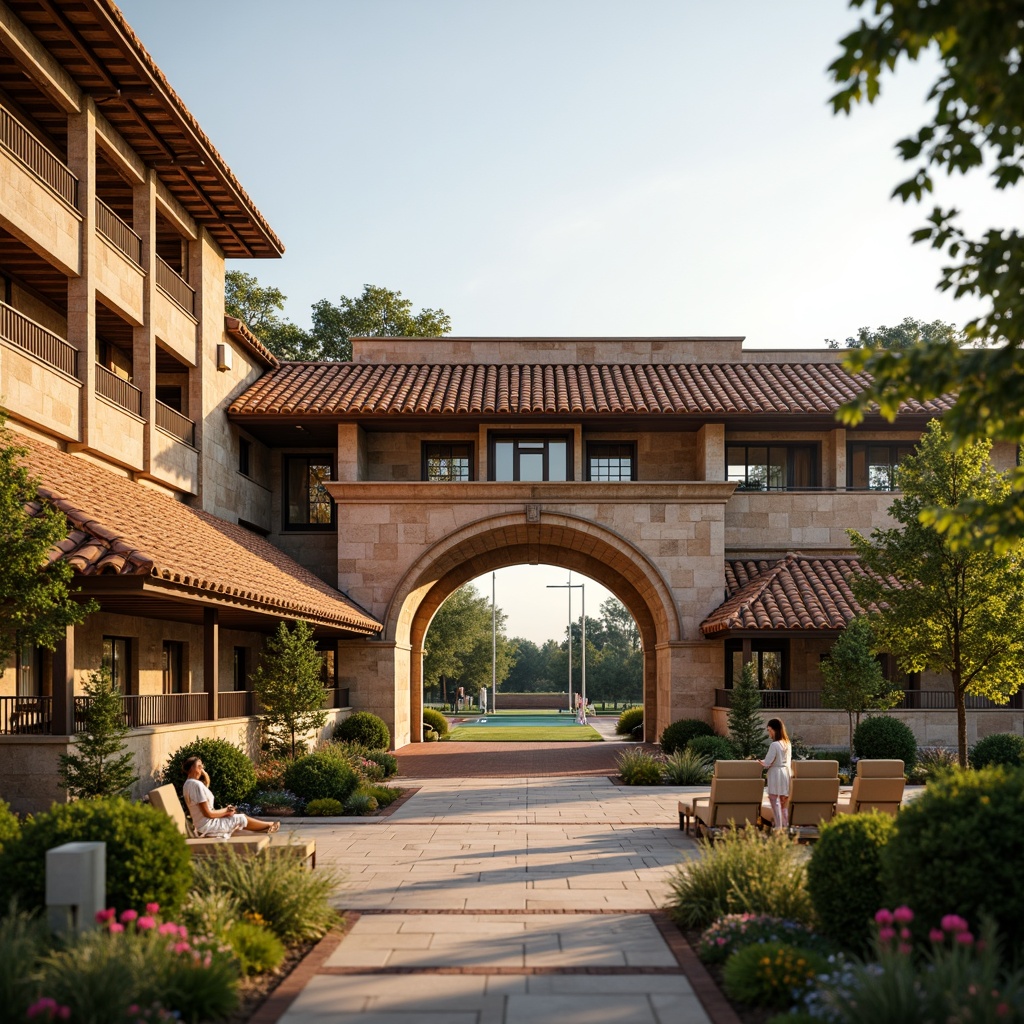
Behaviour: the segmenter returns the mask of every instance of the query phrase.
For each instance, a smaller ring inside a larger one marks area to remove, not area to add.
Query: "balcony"
[[[821,699],[821,690],[761,690],[761,707],[765,710],[835,710],[824,708]],[[954,693],[948,690],[938,691],[906,690],[903,700],[895,706],[893,710],[922,710],[955,711]],[[992,710],[1021,709],[1024,705],[1024,690],[1013,696],[1007,704],[998,704],[987,698],[966,696],[966,706],[967,710]],[[715,708],[731,708],[732,689],[715,689]]]
[[[179,307],[191,316],[195,317],[195,291],[181,276],[161,258],[156,256],[156,283],[158,288]]]
[[[231,718],[248,717],[256,714],[255,697],[253,691],[243,690],[235,691],[219,691],[218,696],[218,717],[223,718]]]
[[[96,367],[96,392],[127,411],[137,416],[142,417],[142,391],[97,362]]]
[[[106,204],[97,197],[96,204],[97,230],[109,243],[138,267],[142,268],[142,238]]]
[[[70,207],[77,208],[78,180],[68,167],[36,138],[26,127],[4,108],[0,106],[0,146],[17,160]]]
[[[0,302],[0,334],[4,339],[71,377],[77,378],[77,350],[62,338],[33,321],[5,303]]]
[[[195,425],[193,421],[171,407],[157,400],[155,404],[156,412],[155,420],[157,426],[179,440],[193,447],[195,440]]]

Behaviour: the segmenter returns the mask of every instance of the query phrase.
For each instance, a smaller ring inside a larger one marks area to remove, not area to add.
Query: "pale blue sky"
[[[888,198],[904,169],[893,153],[894,141],[920,124],[931,67],[903,66],[876,107],[834,118],[826,101],[834,90],[824,71],[858,17],[837,0],[370,0],[121,0],[126,17],[288,248],[283,260],[235,263],[290,296],[286,314],[305,327],[311,302],[359,294],[365,282],[401,290],[415,305],[445,308],[458,335],[746,335],[750,347],[820,347],[823,340],[911,317],[965,322],[976,310],[934,290],[941,259],[907,239],[925,213]],[[563,617],[564,593],[509,578],[503,592],[521,594],[522,612],[498,592],[513,631],[541,641]],[[985,183],[943,185],[939,200],[967,208],[970,226],[1006,225],[1019,216],[1019,198],[996,200]]]

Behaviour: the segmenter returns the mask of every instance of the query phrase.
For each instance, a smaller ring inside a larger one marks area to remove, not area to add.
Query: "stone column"
[[[423,666],[424,652],[422,646],[412,649],[410,656],[410,743],[422,742],[423,736],[422,722],[423,718]]]
[[[847,431],[843,428],[836,428],[831,432],[832,452],[831,464],[826,470],[824,483],[826,487],[830,486],[839,489],[845,489],[847,482]],[[827,479],[830,471],[832,475],[832,480]]]
[[[726,480],[725,465],[725,426],[720,423],[707,423],[697,432],[696,455],[696,476],[698,480],[721,481]]]
[[[156,352],[156,337],[153,319],[153,310],[156,288],[155,257],[156,227],[156,173],[150,169],[144,182],[133,187],[133,212],[134,228],[142,240],[142,262],[146,274],[143,284],[143,326],[133,328],[133,371],[136,385],[142,390],[142,414],[145,419],[143,467],[145,473],[151,472],[151,457],[155,424]]]
[[[395,748],[407,745],[411,740],[410,715],[411,699],[410,694],[412,653],[410,647],[398,645],[393,641],[360,638],[339,641],[339,663],[343,681],[340,685],[349,687],[352,708],[371,712],[382,718],[388,726]]]
[[[75,680],[74,669],[75,625],[67,625],[65,635],[59,642],[53,653],[52,660],[52,681],[53,703],[51,727],[51,734],[58,736],[71,736],[74,732],[74,714]]]
[[[204,685],[208,698],[208,719],[215,722],[218,718],[219,662],[219,618],[217,608],[205,608],[203,620],[203,664]]]

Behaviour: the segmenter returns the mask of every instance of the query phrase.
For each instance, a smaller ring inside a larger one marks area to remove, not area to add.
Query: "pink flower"
[[[888,943],[895,937],[896,933],[894,929],[890,927],[883,927],[879,929],[878,936],[879,940],[884,943]]]
[[[893,911],[893,917],[896,922],[902,924],[910,924],[914,919],[914,915],[912,910],[906,905],[902,905]]]
[[[932,928],[929,933],[929,938],[932,943],[942,943],[945,939],[945,933],[940,929]]]
[[[137,1014],[141,1012],[141,1007],[137,1004],[132,1003],[127,1008],[127,1012],[130,1014]]]
[[[958,915],[954,914],[950,914],[944,916],[941,920],[941,926],[945,931],[954,933],[967,931],[969,926],[966,920]]]
[[[178,926],[172,922],[165,922],[159,926],[159,934],[166,936],[171,935],[178,936]]]
[[[726,945],[727,940],[723,937],[718,937],[715,943],[719,946],[723,946]]]
[[[120,920],[122,924],[127,924],[135,921],[139,917],[138,912],[132,909],[127,909],[121,913]]]
[[[33,1018],[38,1015],[47,1014],[53,1014],[56,1010],[58,1005],[52,997],[41,997],[27,1009],[27,1015],[29,1019]]]
[[[147,903],[145,908],[148,914],[153,915],[159,914],[160,906],[158,903],[153,902]]]
[[[148,916],[143,916],[138,919],[137,924],[137,928],[141,931],[149,930],[155,927],[156,923],[155,918]]]
[[[179,936],[184,939],[188,937],[188,930],[186,926],[182,925],[183,926],[179,926],[178,931]]]
[[[973,935],[968,931],[962,931],[957,933],[955,937],[957,942],[963,945],[971,945],[974,941]]]
[[[116,910],[113,908],[107,908],[109,909],[97,911],[95,917],[96,922],[100,924],[104,924],[114,919],[116,915]]]
[[[874,918],[876,923],[883,926],[891,926],[894,920],[894,916],[891,911],[885,908],[881,908],[876,913]]]
[[[120,933],[124,932],[124,925],[116,922],[111,922],[109,925],[109,931],[112,933]]]
[[[1010,1011],[1009,1005],[1005,1002],[1000,1002],[995,1008],[996,1016],[1001,1018],[1009,1015]]]
[[[173,949],[174,953],[181,954],[187,952],[191,949],[190,944],[186,941],[182,940],[174,944]]]
[[[906,955],[912,953],[912,945],[905,942],[901,942],[898,946],[898,953]]]
[[[912,934],[909,929],[904,927],[905,928],[901,928],[899,933],[902,940],[907,941],[912,938]]]

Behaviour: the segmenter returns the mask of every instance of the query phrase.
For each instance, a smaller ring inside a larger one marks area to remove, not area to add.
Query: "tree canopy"
[[[874,0],[849,0],[852,8],[873,7],[873,15],[840,41],[841,53],[829,69],[840,90],[832,97],[833,111],[849,113],[858,101],[876,102],[886,73],[892,73],[901,57],[914,62],[926,53],[938,56],[939,72],[929,91],[930,118],[896,145],[899,156],[911,166],[910,174],[893,192],[904,201],[922,201],[934,188],[934,174],[986,172],[997,191],[1017,186],[1024,172],[1024,76],[1019,72],[1024,43],[1024,10],[1019,3],[1002,0]],[[902,349],[855,349],[845,362],[853,372],[868,371],[874,382],[839,414],[846,423],[857,424],[876,403],[885,417],[894,419],[901,402],[911,398],[924,401],[955,391],[956,401],[943,423],[958,446],[982,438],[1018,443],[1024,440],[1024,249],[1024,236],[1017,230],[994,227],[972,238],[961,225],[959,210],[937,206],[912,238],[943,252],[948,258],[937,287],[958,297],[973,296],[982,302],[983,313],[966,325],[963,333],[975,347],[963,347],[954,336]],[[1002,550],[1024,534],[1024,470],[1017,468],[1004,497],[990,507],[969,503],[970,516],[922,508],[924,517],[957,541],[980,540]]]
[[[958,345],[966,344],[967,340],[963,332],[953,324],[937,320],[927,323],[907,316],[900,324],[890,327],[883,325],[873,330],[867,327],[861,327],[855,336],[846,338],[842,346],[836,339],[825,339],[826,346],[831,349],[845,349],[863,348],[893,350],[905,350],[920,344],[931,344],[952,342]]]
[[[990,441],[983,439],[955,448],[939,423],[933,420],[914,454],[903,459],[896,472],[901,493],[887,511],[900,526],[874,530],[869,539],[851,530],[851,541],[868,574],[851,578],[853,593],[862,607],[872,609],[868,616],[879,648],[891,652],[904,672],[930,670],[951,675],[956,708],[960,764],[967,766],[966,695],[982,696],[1003,704],[1024,685],[1024,563],[1020,546],[1003,554],[950,543],[950,539],[920,519],[923,508],[936,507],[955,516],[965,499],[987,502],[1002,499],[1009,486],[1004,474],[997,474],[989,462]]]

